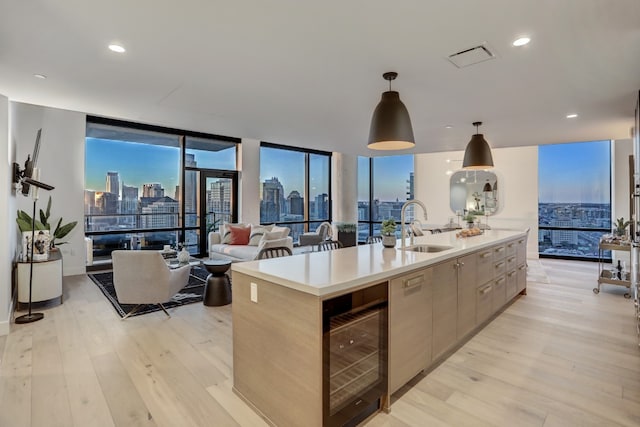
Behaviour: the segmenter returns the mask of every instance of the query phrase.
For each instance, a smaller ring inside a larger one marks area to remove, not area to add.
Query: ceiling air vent
[[[485,61],[496,58],[495,54],[491,52],[486,44],[482,44],[477,46],[449,55],[447,59],[458,68],[462,68]]]

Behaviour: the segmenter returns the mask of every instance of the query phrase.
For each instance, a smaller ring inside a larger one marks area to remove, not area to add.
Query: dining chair
[[[325,241],[318,244],[317,247],[317,251],[326,251],[343,248],[343,246],[341,242],[336,240],[328,240],[330,241]]]
[[[380,235],[370,235],[372,236],[368,236],[366,240],[366,244],[371,244],[375,243],[382,242],[382,236]]]
[[[291,256],[292,252],[289,247],[281,246],[276,247],[272,247],[261,249],[258,253],[255,259],[257,260],[264,259],[276,258],[286,256]]]

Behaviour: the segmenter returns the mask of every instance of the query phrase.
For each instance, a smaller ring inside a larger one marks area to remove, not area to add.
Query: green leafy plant
[[[338,231],[338,232],[345,233],[356,233],[357,231],[357,224],[355,223],[351,223],[339,222],[335,224]]]
[[[395,219],[391,218],[385,220],[383,220],[381,224],[381,234],[384,235],[390,236],[395,234],[397,226]]]
[[[625,234],[626,230],[626,229],[631,223],[631,221],[625,221],[623,217],[616,219],[615,228],[614,230],[615,234],[621,236]]]
[[[475,221],[475,215],[468,213],[463,218],[464,221],[468,223],[471,223]]]
[[[51,246],[66,244],[68,242],[56,242],[56,239],[61,239],[67,236],[73,229],[77,225],[77,221],[75,221],[62,225],[63,217],[59,219],[52,234],[51,231],[51,225],[49,221],[51,212],[52,199],[50,195],[45,212],[40,208],[39,214],[40,220],[35,219],[35,230],[49,230],[51,235]],[[32,217],[24,211],[20,210],[17,213],[16,221],[21,232],[32,230]]]

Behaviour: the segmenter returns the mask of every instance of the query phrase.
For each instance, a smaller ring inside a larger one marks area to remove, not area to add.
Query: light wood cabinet
[[[506,277],[505,292],[507,301],[511,300],[518,292],[517,289],[517,269],[512,270],[507,272]]]
[[[493,283],[492,296],[492,314],[496,312],[503,307],[506,302],[506,279],[505,274],[501,276],[496,278]]]
[[[477,324],[480,324],[487,320],[492,314],[492,297],[493,281],[491,281],[477,288]]]
[[[424,269],[415,273],[409,274],[393,279],[389,282],[389,324],[388,371],[388,389],[390,394],[396,391],[412,378],[427,367],[431,361],[432,327],[432,269]]]
[[[521,264],[517,269],[517,277],[516,282],[517,284],[516,289],[517,293],[519,293],[526,290],[526,271],[527,267],[526,264]]]
[[[477,256],[475,253],[457,259],[457,290],[458,294],[457,311],[457,338],[460,339],[472,331],[476,325],[476,292]]]
[[[479,284],[483,284],[491,280],[493,277],[494,264],[493,251],[490,247],[477,252],[477,278],[476,282]]]
[[[434,360],[440,356],[453,346],[457,340],[457,259],[435,265],[432,269],[433,291],[433,344],[432,351]]]

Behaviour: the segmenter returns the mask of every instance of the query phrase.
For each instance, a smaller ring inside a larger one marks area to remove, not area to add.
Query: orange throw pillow
[[[251,227],[233,226],[227,225],[228,229],[230,230],[231,236],[229,243],[229,245],[248,245],[250,238]]]

